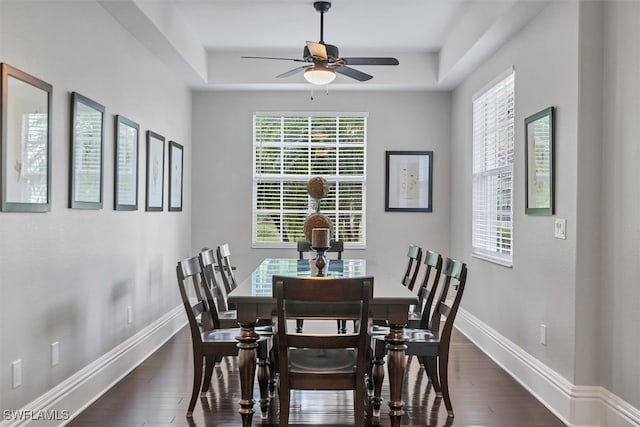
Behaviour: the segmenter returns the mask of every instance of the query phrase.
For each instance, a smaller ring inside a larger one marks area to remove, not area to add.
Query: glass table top
[[[252,288],[252,294],[255,296],[272,296],[272,276],[276,275],[306,277],[317,276],[317,270],[315,266],[315,261],[310,259],[284,259],[266,258],[254,271],[251,276]],[[363,259],[354,259],[340,260],[330,259],[328,265],[326,275],[328,277],[339,277],[350,278],[367,276],[367,261]]]

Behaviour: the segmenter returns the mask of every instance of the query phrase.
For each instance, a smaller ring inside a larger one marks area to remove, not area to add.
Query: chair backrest
[[[418,246],[411,244],[409,247],[407,255],[408,259],[408,263],[406,271],[404,275],[401,283],[409,289],[413,290],[420,266],[422,258],[422,249]]]
[[[228,243],[218,246],[216,251],[218,262],[218,264],[223,281],[225,289],[227,296],[231,291],[237,287],[237,283],[236,279],[231,262],[230,258],[231,252]]]
[[[203,275],[206,281],[212,297],[218,311],[227,311],[228,309],[226,298],[221,287],[220,286],[218,281],[216,272],[217,266],[216,256],[214,254],[214,250],[207,248],[200,252],[198,256]]]
[[[443,265],[443,259],[440,254],[429,250],[425,251],[425,258],[424,263],[426,267],[423,279],[418,290],[419,309],[422,314],[420,324],[420,328],[428,328],[431,314],[431,310],[438,286],[439,283]]]
[[[280,360],[280,370],[288,369],[287,349],[292,347],[301,348],[321,348],[325,349],[348,348],[357,348],[357,366],[365,368],[367,361],[367,355],[370,343],[368,332],[369,316],[369,303],[373,293],[373,277],[349,278],[317,277],[302,277],[280,276],[275,275],[273,279],[273,287],[277,302],[278,330],[278,352]],[[319,304],[336,307],[333,313],[327,313],[327,318],[335,319],[341,317],[360,320],[357,332],[351,334],[325,333],[289,333],[287,329],[287,319],[305,317],[305,314],[314,313],[313,305],[317,308]]]
[[[344,242],[341,240],[330,240],[330,248],[325,252],[333,252],[337,253],[337,259],[342,259],[342,253],[344,250]],[[304,253],[312,251],[311,243],[307,241],[297,241],[297,250],[299,253],[299,259],[304,259]]]
[[[443,272],[444,278],[444,282],[430,321],[429,329],[433,331],[439,331],[441,319],[445,317],[445,322],[440,335],[440,342],[447,342],[450,338],[454,322],[466,284],[467,270],[466,264],[450,258],[446,258],[444,262]],[[453,300],[446,300],[451,286],[453,289]]]
[[[202,342],[201,330],[211,330],[213,327],[213,319],[209,303],[204,296],[205,292],[201,267],[198,257],[191,257],[177,263],[176,270],[178,285],[180,293],[187,316],[194,345]],[[188,294],[188,284],[190,281],[193,285],[196,295],[196,301],[192,303]],[[200,325],[197,317],[200,316]]]

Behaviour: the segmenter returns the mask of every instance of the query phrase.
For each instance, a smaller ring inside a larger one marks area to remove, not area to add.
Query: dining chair
[[[279,372],[280,426],[288,426],[291,390],[353,390],[355,425],[364,427],[365,419],[365,375],[368,371],[370,338],[368,333],[369,303],[373,293],[373,277],[350,278],[274,276],[272,280],[277,303],[277,342],[279,358]],[[327,318],[344,317],[358,320],[359,327],[357,332],[349,334],[312,333],[289,333],[287,329],[287,319],[302,318]]]
[[[202,278],[206,285],[204,289],[209,291],[208,300],[210,307],[213,303],[216,307],[217,321],[213,326],[217,328],[221,328],[238,327],[236,310],[229,310],[226,296],[219,284],[217,277],[216,270],[219,270],[213,250],[208,248],[201,251],[198,255]]]
[[[337,259],[340,260],[342,259],[342,253],[344,250],[344,242],[341,240],[330,240],[330,248],[325,252],[337,253]],[[297,249],[299,253],[299,259],[304,259],[304,254],[308,252],[312,252],[313,250],[310,242],[306,241],[297,241]],[[337,327],[340,332],[346,333],[346,320],[337,320]],[[303,319],[298,319],[296,322],[296,332],[303,332]],[[355,322],[354,324],[354,331],[355,329]]]
[[[450,342],[453,325],[458,310],[465,286],[467,274],[466,264],[448,257],[444,262],[443,271],[444,280],[434,309],[430,319],[428,328],[405,328],[404,332],[407,340],[405,353],[409,356],[417,356],[425,368],[436,392],[442,396],[450,418],[454,416],[448,385],[448,363]],[[384,377],[383,360],[386,351],[385,335],[375,333],[372,337],[372,348],[373,352],[372,373],[374,388],[374,395],[372,400],[374,413],[378,413],[380,408],[382,382]],[[428,318],[427,305],[423,306],[423,318]],[[452,288],[452,301],[448,299],[450,288]],[[445,321],[441,329],[440,324],[443,317]]]
[[[407,256],[408,260],[406,270],[401,280],[401,284],[411,290],[413,290],[420,268],[420,264],[422,259],[422,248],[416,245],[410,244],[408,249]],[[374,329],[386,328],[388,325],[386,321],[382,320],[375,320],[373,323]]]
[[[192,394],[187,411],[187,417],[192,417],[199,392],[207,392],[216,363],[226,356],[238,356],[238,342],[236,337],[241,335],[241,328],[214,328],[216,314],[215,309],[210,303],[203,278],[198,256],[185,259],[177,263],[176,270],[178,286],[187,317],[192,339],[192,344],[194,371]],[[269,399],[268,392],[269,373],[268,368],[268,358],[271,342],[271,336],[266,334],[260,334],[257,343],[258,371],[258,379],[260,391],[260,404],[264,415],[267,411]],[[193,284],[195,295],[195,302],[191,301],[187,290],[189,281]],[[203,363],[204,365],[204,381],[203,378]]]
[[[422,250],[419,246],[411,244],[407,252],[408,262],[407,268],[403,277],[401,283],[410,290],[413,290],[418,274],[420,268],[420,264],[422,259]]]
[[[217,247],[216,254],[219,268],[223,282],[226,294],[228,295],[231,291],[237,287],[237,282],[232,264],[230,259],[231,253],[228,242]],[[235,307],[231,307],[232,309]]]
[[[430,319],[431,311],[440,279],[443,265],[443,258],[441,254],[428,250],[425,253],[424,265],[426,266],[424,274],[418,290],[418,304],[415,309],[409,312],[409,317],[407,327],[412,328],[428,328]]]

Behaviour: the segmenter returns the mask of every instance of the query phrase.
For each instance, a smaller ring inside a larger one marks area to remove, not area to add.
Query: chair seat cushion
[[[353,349],[298,349],[294,348],[289,350],[289,364],[291,372],[300,371],[304,371],[321,372],[325,371],[329,372],[350,372],[355,369],[357,352]]]

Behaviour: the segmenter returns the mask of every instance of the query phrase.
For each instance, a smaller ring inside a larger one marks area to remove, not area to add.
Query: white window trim
[[[514,222],[514,206],[513,204],[515,188],[514,183],[515,172],[514,167],[514,161],[511,162],[511,220],[511,252],[509,256],[501,256],[496,252],[488,251],[484,249],[473,246],[474,235],[473,222],[473,206],[474,208],[473,198],[475,195],[472,187],[472,199],[471,203],[472,209],[472,219],[471,252],[472,257],[480,259],[506,267],[513,268],[513,260],[514,250],[513,246]],[[498,84],[511,75],[515,73],[515,67],[510,67],[484,86],[472,96],[472,106],[475,101]],[[472,130],[472,151],[475,150],[474,130]],[[472,170],[472,182],[477,174]],[[472,126],[473,128],[474,114],[472,107]],[[515,127],[515,113],[514,115],[514,129]],[[515,94],[514,96],[514,109],[515,107]],[[475,151],[471,154],[475,157]]]
[[[363,151],[364,165],[362,180],[348,176],[343,176],[339,178],[335,175],[323,175],[327,180],[335,182],[346,182],[353,181],[362,183],[362,242],[344,242],[345,249],[366,249],[366,217],[367,207],[366,198],[367,190],[366,186],[367,180],[367,150],[368,126],[365,126],[364,133],[364,147]],[[256,161],[256,154],[255,145],[252,146],[252,248],[296,248],[297,242],[257,242],[257,221],[255,220],[257,200],[257,193],[255,190],[255,180],[257,179],[254,173]],[[315,117],[362,117],[368,122],[369,113],[365,112],[299,112],[301,111],[293,112],[289,111],[281,112],[268,112],[260,111],[253,114],[253,144],[255,144],[256,138],[255,132],[256,130],[255,121],[257,117],[265,116],[272,117],[276,116]],[[307,182],[313,175],[300,175],[298,179],[302,182]],[[269,179],[269,174],[263,176]],[[276,178],[280,178],[279,174]]]

